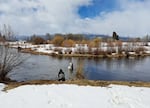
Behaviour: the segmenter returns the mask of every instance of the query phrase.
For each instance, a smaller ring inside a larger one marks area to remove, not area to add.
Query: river
[[[94,80],[98,80],[113,81],[111,80],[120,81],[150,81],[150,57],[130,58],[104,58],[95,58],[87,59],[89,58],[68,57],[55,57],[39,55],[30,55],[28,59],[27,59],[19,66],[18,66],[11,71],[8,76],[12,79],[15,80],[19,81],[38,80],[57,80],[57,75],[60,69],[62,69],[65,73],[66,80],[67,79],[72,79],[76,77],[76,72],[80,70],[82,72],[85,79]],[[74,70],[73,72],[69,72],[68,70],[68,66],[70,62],[72,62],[74,66]]]

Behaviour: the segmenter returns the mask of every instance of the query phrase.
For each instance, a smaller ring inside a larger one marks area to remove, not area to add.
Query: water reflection
[[[66,79],[81,78],[83,78],[93,80],[116,80],[135,81],[150,81],[150,71],[149,73],[150,68],[149,65],[150,61],[150,57],[128,58],[130,59],[122,58],[82,58],[84,57],[79,58],[75,57],[76,58],[70,57],[53,57],[37,55],[32,55],[29,59],[25,61],[22,65],[13,70],[9,75],[10,78],[20,81],[33,80],[38,80],[42,79],[51,80],[57,80],[57,75],[60,69],[62,69],[65,73]],[[68,66],[70,62],[72,62],[74,66],[74,68],[73,72],[68,71]]]
[[[150,74],[148,70],[150,69],[148,65],[146,64],[150,63],[150,59],[149,57],[143,58],[144,57],[140,58],[132,58],[128,59],[124,58],[120,59],[114,58],[116,59],[100,59],[98,62],[94,60],[89,62],[86,62],[85,67],[85,75],[87,79],[96,80],[117,80],[134,81],[150,81]]]

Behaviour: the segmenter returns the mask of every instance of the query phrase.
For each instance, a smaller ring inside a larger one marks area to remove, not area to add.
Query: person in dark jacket
[[[65,81],[65,75],[62,69],[61,68],[58,74],[58,81]]]

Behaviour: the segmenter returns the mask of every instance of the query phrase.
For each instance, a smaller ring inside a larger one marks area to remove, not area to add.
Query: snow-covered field
[[[150,108],[150,88],[138,87],[132,87],[116,85],[110,85],[107,87],[97,87],[85,86],[69,85],[65,84],[57,85],[54,84],[50,85],[29,85],[21,86],[17,88],[6,91],[2,91],[5,85],[4,84],[0,84],[0,108]]]

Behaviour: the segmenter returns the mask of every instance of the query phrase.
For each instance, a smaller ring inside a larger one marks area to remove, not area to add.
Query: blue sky
[[[82,33],[99,34],[112,35],[112,31],[116,31],[120,36],[139,37],[144,36],[148,34],[150,35],[150,0],[0,0],[0,27],[4,24],[10,25],[16,34],[21,35],[44,34],[48,33],[52,34],[57,33]]]
[[[117,6],[116,0],[93,0],[91,5],[87,6],[82,6],[80,7],[78,13],[79,11],[79,16],[80,14],[81,18],[88,18],[86,17],[90,18],[93,18],[99,15],[100,15],[101,12],[110,12],[118,9],[118,4]]]

